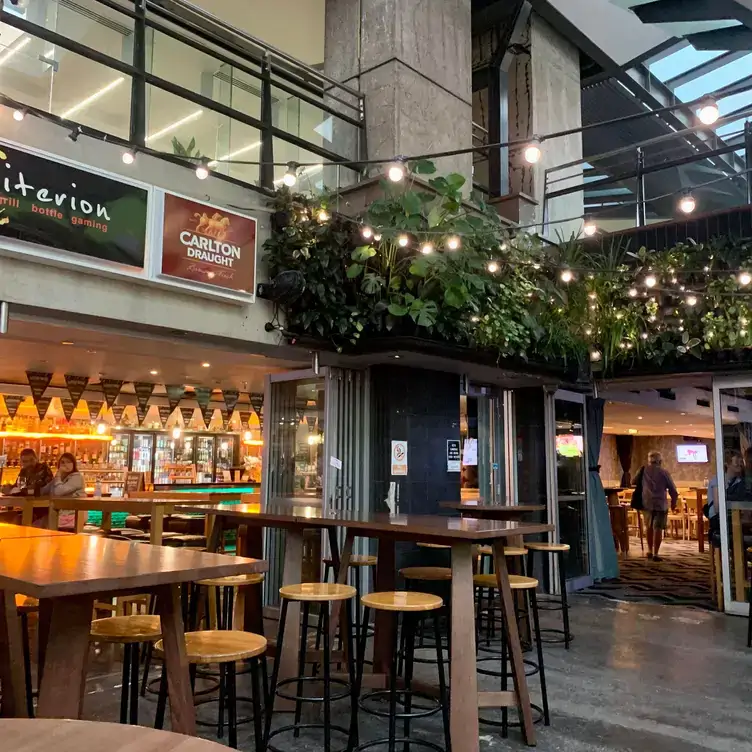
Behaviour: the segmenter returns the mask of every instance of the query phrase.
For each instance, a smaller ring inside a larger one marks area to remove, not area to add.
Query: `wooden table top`
[[[441,508],[467,512],[477,511],[482,513],[486,511],[501,515],[502,514],[519,515],[547,510],[545,505],[527,505],[491,504],[478,501],[465,501],[461,502],[453,501],[442,501],[439,505]]]
[[[63,537],[71,535],[65,532],[46,529],[6,523],[0,523],[0,540],[23,539],[34,539],[44,537]]]
[[[52,748],[58,752],[131,752],[136,749],[140,752],[227,752],[227,747],[214,742],[174,733],[137,726],[73,720],[49,719],[1,719],[0,724],[0,752],[49,752]]]
[[[385,534],[395,539],[437,542],[441,540],[454,541],[479,541],[546,532],[554,529],[551,525],[510,521],[425,515],[401,515],[333,510],[325,512],[320,508],[303,506],[297,507],[269,505],[263,512],[260,504],[239,504],[232,505],[216,504],[212,505],[188,505],[180,507],[181,511],[204,513],[232,519],[242,523],[286,527],[328,528],[341,527],[354,531]]]
[[[148,512],[153,505],[168,507],[173,507],[187,503],[185,497],[176,497],[166,498],[162,497],[144,498],[104,497],[100,498],[86,497],[58,497],[47,501],[53,503],[55,507],[60,510],[85,511],[119,511],[133,513],[141,513]]]
[[[2,541],[0,548],[0,588],[40,598],[44,598],[139,589],[209,578],[266,571],[268,565],[262,560],[252,559],[106,539],[94,535],[64,535]]]

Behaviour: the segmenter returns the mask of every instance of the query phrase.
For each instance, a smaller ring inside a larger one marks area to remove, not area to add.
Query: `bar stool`
[[[156,615],[131,615],[102,618],[92,621],[90,631],[90,641],[124,645],[120,716],[120,723],[138,725],[139,667],[140,643],[151,643],[161,638],[161,626],[160,617]]]
[[[26,692],[27,712],[29,718],[34,718],[34,711],[33,698],[35,693],[33,688],[31,670],[31,656],[29,626],[29,614],[34,613],[39,611],[39,600],[22,594],[15,594],[15,601],[16,610],[21,622],[24,671]]]
[[[439,596],[411,591],[371,593],[360,599],[364,607],[364,621],[369,617],[369,609],[394,612],[393,629],[393,642],[397,644],[399,632],[399,616],[402,615],[402,635],[406,650],[405,655],[404,688],[398,689],[399,666],[397,651],[393,655],[388,689],[369,692],[360,697],[359,706],[364,712],[390,720],[388,737],[364,743],[355,748],[355,752],[388,743],[390,751],[394,750],[397,743],[403,743],[406,750],[412,745],[421,746],[443,752],[451,749],[450,738],[448,698],[442,656],[442,644],[437,620],[433,619],[439,681],[439,700],[418,694],[412,687],[416,625],[418,620],[429,612],[440,609],[444,602]],[[442,712],[445,744],[443,748],[434,742],[410,737],[410,726],[413,719],[430,716]],[[360,695],[367,638],[363,633],[359,648],[359,667],[356,691]],[[367,701],[380,699],[389,697],[389,708],[387,712],[367,706]],[[438,704],[427,707],[422,705],[413,710],[412,700],[415,695]],[[403,736],[397,739],[396,728],[398,719],[403,721]],[[405,711],[397,713],[398,696]]]
[[[494,616],[493,601],[495,594],[496,583],[493,564],[493,550],[491,546],[479,546],[478,551],[479,555],[490,557],[491,564],[490,571],[484,575],[490,577],[493,583],[490,587],[483,584],[486,580],[474,580],[477,597],[477,605],[476,622],[481,633],[483,631],[482,627],[483,621],[482,617],[485,611],[486,617],[486,644],[490,645],[490,639],[495,637],[495,628],[496,620]],[[519,547],[505,547],[503,551],[511,573],[524,575],[524,557],[528,553],[527,549]],[[486,608],[482,607],[485,593]],[[480,574],[484,574],[482,566]]]
[[[199,626],[197,622],[200,588],[203,587],[207,588],[206,609],[206,616],[208,621],[210,590],[214,587],[217,622],[217,629],[222,630],[233,630],[234,601],[236,588],[240,592],[246,587],[261,585],[264,581],[264,574],[243,574],[239,575],[201,580],[194,582],[194,591],[191,603],[189,621],[191,628],[195,629]],[[257,588],[259,615],[263,604],[262,597],[262,588]],[[263,622],[259,625],[254,625],[254,630],[263,635]]]
[[[372,555],[354,555],[350,557],[348,574],[352,574],[352,578],[356,592],[356,603],[359,604],[361,599],[363,588],[362,577],[368,567],[373,567],[377,565],[377,557]],[[353,627],[356,641],[359,639],[361,626],[360,611],[359,607],[355,609]],[[323,578],[324,582],[328,582],[330,573],[333,569],[333,562],[331,558],[325,558],[323,561],[325,566]],[[321,630],[321,622],[318,629]]]
[[[564,644],[567,650],[573,637],[570,631],[566,582],[566,574],[564,564],[564,554],[570,550],[569,544],[541,542],[526,542],[525,545],[528,550],[528,559],[527,574],[532,577],[534,573],[534,552],[552,553],[558,556],[558,562],[560,589],[560,596],[547,596],[541,606],[542,610],[562,610],[563,630],[549,628],[543,629],[542,632],[561,636],[560,638],[552,637],[543,641],[549,644]]]
[[[259,751],[263,749],[263,742],[261,716],[261,692],[258,667],[259,659],[266,653],[267,641],[263,636],[239,630],[208,630],[185,633],[186,657],[191,669],[191,684],[195,683],[195,666],[207,664],[218,664],[220,669],[220,683],[219,690],[228,710],[228,731],[230,747],[237,749],[236,662],[249,660],[251,669],[252,695],[255,748]],[[163,728],[168,691],[166,670],[163,665],[155,721],[155,728]],[[161,640],[155,644],[155,650],[159,653],[163,653],[163,645]]]
[[[357,703],[354,646],[352,636],[352,600],[356,593],[355,588],[349,585],[330,583],[304,583],[282,586],[279,591],[282,600],[276,648],[267,707],[263,750],[270,749],[274,752],[281,752],[269,742],[272,737],[291,731],[298,738],[302,729],[322,729],[324,734],[324,752],[331,752],[331,732],[335,731],[348,737],[347,749],[351,750],[357,739]],[[329,603],[344,600],[346,608],[346,622],[344,631],[347,636],[347,657],[349,682],[331,677],[332,652],[331,648]],[[298,659],[298,676],[279,680],[280,661],[283,650],[283,640],[290,602],[302,602],[302,623]],[[323,637],[322,676],[305,676],[307,658],[310,607],[312,603],[318,603],[323,612],[323,620],[321,632]],[[271,726],[275,697],[295,701],[295,712],[294,723],[282,726],[272,731]],[[351,700],[350,729],[331,723],[331,702],[347,697]],[[306,702],[323,704],[323,723],[301,723],[302,705]],[[308,696],[303,694],[304,683],[323,682],[323,696]],[[296,694],[291,694],[283,689],[292,683],[297,685]],[[341,692],[332,694],[332,683],[344,687]]]
[[[550,726],[550,719],[545,676],[544,661],[536,590],[539,581],[535,578],[519,575],[509,575],[510,588],[514,592],[522,592],[527,598],[527,605],[532,613],[534,636],[537,647],[537,662],[525,659],[524,664],[533,670],[526,670],[526,676],[539,675],[542,698],[542,707],[532,704],[530,706],[540,714],[537,723],[542,719],[546,726]],[[496,676],[501,679],[501,690],[506,692],[511,675],[507,670],[508,647],[506,626],[503,617],[500,622],[502,627],[501,646],[501,666],[498,672],[489,669],[477,670],[484,675]],[[508,710],[505,706],[502,710],[502,722],[486,718],[479,717],[483,723],[502,727],[502,735],[506,739],[508,727],[519,727],[519,723],[508,723]],[[496,574],[479,574],[474,576],[474,585],[481,588],[498,589]]]

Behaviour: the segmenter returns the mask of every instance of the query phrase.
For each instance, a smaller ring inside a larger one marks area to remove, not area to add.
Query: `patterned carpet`
[[[648,561],[640,550],[639,538],[630,539],[630,558],[619,557],[620,575],[619,579],[600,582],[582,592],[615,600],[673,605],[714,610],[710,588],[710,562],[708,550],[703,554],[699,553],[696,541],[667,540],[663,543],[660,554],[664,561],[656,562]]]

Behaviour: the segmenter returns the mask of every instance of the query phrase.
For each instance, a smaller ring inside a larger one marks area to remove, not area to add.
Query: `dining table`
[[[453,752],[479,752],[479,708],[517,707],[523,736],[528,745],[535,745],[535,733],[512,592],[503,547],[511,538],[550,532],[552,525],[515,521],[429,515],[393,514],[324,509],[304,505],[254,503],[235,505],[185,505],[181,511],[202,512],[215,518],[210,548],[220,545],[224,530],[230,527],[246,526],[247,534],[239,538],[239,553],[245,556],[262,556],[264,528],[285,529],[285,540],[282,585],[300,583],[302,578],[304,530],[319,529],[328,535],[330,553],[339,584],[347,582],[349,564],[356,536],[378,540],[375,586],[377,592],[397,590],[396,543],[417,541],[450,546],[452,568],[450,643],[450,730]],[[477,681],[473,569],[474,547],[480,543],[492,545],[502,616],[506,624],[514,691],[500,692],[479,692]],[[391,626],[394,615],[385,611],[376,613],[374,624],[374,649],[371,674],[363,677],[364,686],[385,687],[394,649]],[[280,659],[280,680],[297,675],[297,650],[300,629],[299,604],[290,603]],[[332,606],[331,629],[336,630],[339,617],[339,602]],[[344,530],[344,541],[340,550],[338,534]]]
[[[0,533],[0,681],[2,685],[2,716],[7,717],[26,717],[22,638],[15,605],[15,593],[39,598],[39,693],[37,716],[44,718],[79,718],[82,710],[94,599],[148,592],[156,596],[157,612],[160,616],[173,731],[194,736],[197,728],[186,655],[179,585],[195,580],[266,571],[266,562],[260,559],[237,557],[108,539],[93,535],[66,533],[15,526],[18,534],[5,538],[5,525]]]
[[[439,508],[459,512],[462,516],[466,516],[486,519],[505,520],[521,520],[532,514],[547,511],[547,506],[540,504],[519,504],[515,505],[490,503],[479,500],[464,500],[460,501],[439,501]]]

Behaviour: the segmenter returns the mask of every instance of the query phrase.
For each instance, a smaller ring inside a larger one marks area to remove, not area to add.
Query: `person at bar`
[[[678,494],[673,480],[668,472],[662,468],[662,456],[660,452],[652,451],[648,453],[648,463],[642,470],[642,484],[643,514],[649,548],[648,559],[657,562],[662,560],[658,554],[662,542],[663,532],[667,527],[668,517],[668,505],[667,492],[670,497],[671,511],[675,510],[678,500]]]
[[[21,469],[15,483],[2,486],[2,492],[7,495],[34,496],[41,495],[41,490],[53,480],[53,475],[47,464],[39,462],[36,452],[32,449],[27,447],[20,452],[20,459]]]
[[[54,477],[41,491],[41,496],[62,497],[81,497],[85,495],[85,485],[83,475],[78,471],[76,459],[73,454],[66,452],[61,455],[58,461],[58,470]],[[63,529],[75,529],[75,511],[60,511],[58,526]]]

